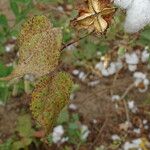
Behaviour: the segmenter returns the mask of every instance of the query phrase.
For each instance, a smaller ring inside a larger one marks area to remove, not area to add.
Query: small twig
[[[125,110],[127,122],[129,123],[130,121],[129,112],[126,100],[125,99],[125,98],[127,95],[134,87],[135,86],[133,82],[131,85],[130,84],[128,88],[127,88],[123,94],[120,99],[123,100]]]
[[[119,74],[119,71],[117,71],[115,75],[113,80],[112,87],[110,90],[111,98],[113,96],[114,92],[113,90],[114,86]]]
[[[107,117],[103,124],[100,130],[99,131],[99,132],[96,138],[90,147],[91,150],[92,148],[95,144],[96,144],[100,137],[100,136],[104,129],[108,120],[108,119]]]
[[[123,100],[131,90],[135,87],[134,83],[133,83],[130,85],[129,86],[122,95],[120,99]]]
[[[18,95],[18,80],[13,86],[12,96],[15,97]]]
[[[88,34],[84,36],[74,40],[66,44],[64,44],[60,50],[61,51],[62,51],[69,46],[74,44],[87,37],[93,33],[93,31]]]
[[[32,91],[30,85],[30,81],[29,81],[25,79],[24,80],[24,89],[26,94],[30,94]]]
[[[125,99],[123,99],[124,106],[126,115],[126,119],[129,124],[130,121],[129,110]]]

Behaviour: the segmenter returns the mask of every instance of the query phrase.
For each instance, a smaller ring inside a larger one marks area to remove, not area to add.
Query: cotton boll
[[[148,120],[144,119],[143,122],[143,123],[145,126],[148,122]]]
[[[121,70],[123,67],[123,65],[121,61],[117,61],[115,64],[116,68],[117,71]]]
[[[15,45],[13,44],[8,44],[5,46],[5,50],[6,52],[10,52],[14,50]]]
[[[100,82],[100,80],[94,80],[96,81],[92,81],[88,83],[88,87],[89,86],[93,87],[99,84]]]
[[[131,109],[132,110],[135,106],[134,101],[129,101],[128,104],[129,109]]]
[[[107,69],[102,69],[101,72],[104,77],[108,77],[110,75]]]
[[[95,69],[98,69],[100,71],[105,68],[104,67],[104,66],[103,62],[100,62],[96,64]]]
[[[115,101],[119,101],[120,100],[120,96],[118,95],[113,95],[112,98],[113,103]]]
[[[111,138],[113,141],[120,140],[122,139],[117,135],[115,134],[111,136]]]
[[[140,72],[135,72],[133,75],[133,76],[136,80],[138,78],[143,80],[147,77],[146,76],[144,73]]]
[[[114,75],[112,74],[116,73],[116,68],[115,63],[111,63],[107,70],[109,71],[107,72],[111,75]]]
[[[143,63],[147,62],[149,58],[150,54],[147,50],[144,50],[142,53],[141,60]]]
[[[150,82],[149,81],[147,78],[146,79],[145,78],[143,82],[145,86],[148,86]]]
[[[148,124],[147,126],[146,124],[144,127],[145,130],[148,130],[149,128]]]
[[[144,86],[146,87],[141,89],[141,88],[138,89],[140,93],[144,93],[148,90],[148,86]]]
[[[134,52],[130,54],[128,53],[125,54],[125,59],[127,64],[133,65],[137,65],[139,63],[139,59],[136,53]]]
[[[87,138],[90,132],[87,126],[85,125],[81,125],[80,130],[81,134],[81,138],[80,136],[81,140],[85,141]]]
[[[72,74],[76,76],[77,75],[79,74],[79,70],[76,69],[72,71]]]
[[[128,67],[129,71],[133,72],[137,70],[137,65],[128,65]]]
[[[138,109],[137,108],[135,105],[135,102],[133,101],[129,101],[128,104],[128,108],[132,111],[130,112],[136,113]]]
[[[142,142],[142,140],[140,139],[136,139],[131,142],[125,142],[125,144],[123,146],[123,150],[129,150],[133,149],[142,150],[140,147],[140,146]]]
[[[80,72],[78,76],[80,80],[84,81],[87,75],[83,72]]]
[[[70,139],[67,137],[63,137],[60,142],[62,143],[60,144],[62,144],[68,141]]]
[[[60,142],[62,137],[64,133],[64,131],[63,126],[59,125],[57,126],[53,129],[52,137],[52,141],[55,143],[59,143]]]
[[[137,134],[140,134],[141,133],[141,129],[140,128],[137,128],[133,129],[133,132]]]
[[[114,0],[114,4],[124,9],[130,8],[128,7],[131,6],[133,0]]]
[[[126,32],[132,33],[137,32],[143,28],[150,23],[150,1],[148,0],[133,0],[133,1],[130,7],[127,8],[127,15],[125,21],[124,27]]]
[[[74,104],[70,104],[69,107],[69,109],[74,111],[77,110],[77,106]]]

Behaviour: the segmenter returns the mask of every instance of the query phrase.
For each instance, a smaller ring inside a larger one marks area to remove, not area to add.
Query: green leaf
[[[150,41],[150,29],[148,29],[144,30],[141,34],[141,38],[143,38]]]
[[[6,16],[2,14],[0,16],[0,25],[4,27],[7,27],[8,26],[8,22]]]
[[[1,144],[0,145],[0,150],[11,150],[12,148],[13,139],[11,138],[12,139],[8,139],[5,143]]]
[[[2,30],[2,32],[0,32],[0,43],[4,43],[6,40],[5,34]]]
[[[15,0],[11,0],[10,2],[10,6],[15,16],[18,17],[20,13],[19,8],[16,1]]]
[[[78,129],[78,125],[75,123],[69,123],[69,130],[77,130]]]
[[[4,77],[8,75],[12,72],[13,68],[12,66],[8,67],[7,67],[2,63],[0,63],[0,77]]]
[[[5,103],[10,95],[9,87],[7,86],[5,82],[0,82],[0,101],[5,104]]]
[[[23,149],[28,147],[26,146],[28,146],[32,143],[32,139],[30,138],[23,138],[19,141],[17,141],[13,143],[13,150],[18,150]]]
[[[57,124],[61,124],[66,123],[69,121],[69,114],[66,106],[61,112],[57,120]]]
[[[16,130],[18,131],[20,136],[22,137],[26,137],[26,138],[34,136],[33,135],[34,130],[32,128],[31,119],[29,115],[28,114],[24,114],[26,115],[19,116]]]

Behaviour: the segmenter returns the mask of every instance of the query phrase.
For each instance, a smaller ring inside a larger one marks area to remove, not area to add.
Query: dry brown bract
[[[86,29],[90,32],[96,31],[94,32],[102,34],[101,33],[105,32],[111,22],[111,21],[116,9],[115,8],[110,1],[111,0],[86,0],[83,8],[79,8],[79,15],[73,20],[71,22],[72,25],[79,30],[82,29]]]

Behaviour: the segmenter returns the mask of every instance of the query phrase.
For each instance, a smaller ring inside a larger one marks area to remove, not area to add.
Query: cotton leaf
[[[21,35],[20,35],[18,40],[19,50],[19,58],[18,65],[14,70],[11,75],[3,79],[8,80],[10,80],[14,78],[18,78],[22,77],[26,74],[31,74],[35,76],[37,78],[44,75],[54,71],[54,70],[58,64],[62,39],[62,33],[60,29],[58,28],[52,28],[51,25],[48,20],[45,20],[45,16],[43,21],[41,17],[39,20],[39,16],[37,16],[30,19],[28,23],[26,23],[21,31]],[[33,20],[37,17],[37,21],[35,25],[31,23],[35,23],[35,21],[31,22]],[[40,23],[38,24],[37,24],[38,21]]]
[[[41,78],[36,85],[34,90],[32,94],[32,98],[30,108],[34,117],[41,125],[45,130],[47,132],[51,131],[52,128],[55,123],[60,112],[63,108],[69,101],[69,98],[71,90],[72,85],[72,81],[70,77],[67,73],[61,72],[59,72],[53,77],[48,76],[48,75]]]
[[[32,37],[34,35],[38,33],[44,32],[45,31],[49,29],[50,28],[52,28],[52,24],[50,23],[48,18],[46,16],[42,15],[38,16],[35,16],[27,20],[22,26],[22,28],[19,36],[17,40],[19,48],[26,40],[26,42],[30,40]]]

